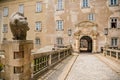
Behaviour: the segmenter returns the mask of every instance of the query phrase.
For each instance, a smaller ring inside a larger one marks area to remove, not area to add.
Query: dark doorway
[[[83,36],[80,40],[80,52],[92,52],[92,41],[91,37],[87,36]]]

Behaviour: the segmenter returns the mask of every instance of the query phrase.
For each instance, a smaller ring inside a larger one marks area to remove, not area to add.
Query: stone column
[[[76,39],[76,51],[79,52],[79,46],[80,44],[79,39]]]
[[[79,53],[79,44],[80,46],[79,36],[77,36],[75,42],[76,46],[75,44],[75,49],[73,55],[78,55]]]
[[[5,80],[30,80],[31,78],[31,58],[30,60],[31,54],[31,49],[33,49],[33,42],[28,40],[17,40],[13,41],[7,41],[3,42],[2,47],[2,48],[5,52]]]
[[[92,36],[94,37],[93,40],[93,51],[91,52],[96,53],[97,51],[97,45],[96,36]]]

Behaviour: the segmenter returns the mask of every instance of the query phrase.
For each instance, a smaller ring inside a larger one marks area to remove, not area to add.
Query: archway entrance
[[[80,52],[92,52],[92,41],[91,37],[87,36],[83,36],[80,40]]]

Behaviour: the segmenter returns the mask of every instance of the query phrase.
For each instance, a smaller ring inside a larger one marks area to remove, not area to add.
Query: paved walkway
[[[120,75],[118,75],[118,73],[106,64],[107,63],[109,63],[107,62],[111,63],[111,61],[113,66],[113,63],[112,61],[106,60],[105,59],[107,58],[101,56],[101,58],[96,57],[94,54],[86,53],[83,54],[78,55],[80,56],[71,56],[67,58],[61,62],[56,66],[47,72],[46,74],[41,76],[38,80],[120,80]],[[115,67],[117,71],[119,69],[117,69],[118,65],[116,65],[117,67]],[[104,61],[103,63],[103,60],[107,61],[106,63]],[[99,54],[98,54],[99,56],[101,55]],[[104,59],[102,58],[106,58]],[[115,66],[115,62],[114,64]]]
[[[72,55],[68,57],[61,62],[57,65],[49,70],[45,75],[39,76],[41,77],[37,80],[64,80],[66,76],[69,72],[70,69],[74,63],[77,57],[78,56],[74,56]]]
[[[80,54],[77,59],[68,75],[66,79],[64,80],[120,80],[120,76],[114,71],[104,63],[101,61],[96,57],[95,56],[88,53],[89,54]]]

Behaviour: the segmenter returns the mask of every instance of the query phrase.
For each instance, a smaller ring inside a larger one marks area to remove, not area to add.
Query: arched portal
[[[75,30],[74,34],[75,44],[73,45],[74,47],[75,54],[76,52],[77,54],[81,52],[89,52],[96,53],[97,51],[97,46],[98,48],[97,43],[97,35],[99,34],[97,28],[98,25],[97,24],[90,21],[83,21],[75,25]]]
[[[81,36],[80,43],[80,52],[92,52],[92,38],[88,36],[83,36],[82,38]]]

